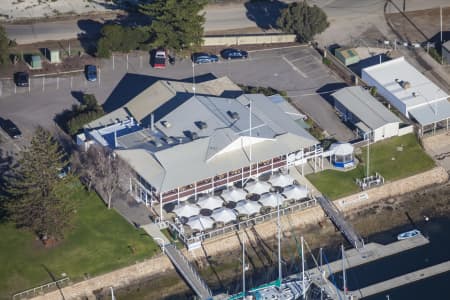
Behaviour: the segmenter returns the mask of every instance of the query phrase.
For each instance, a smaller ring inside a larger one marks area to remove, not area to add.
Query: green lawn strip
[[[51,277],[62,278],[61,274],[65,273],[74,281],[80,280],[87,274],[94,276],[125,266],[150,257],[159,251],[158,247],[144,231],[136,229],[123,219],[116,211],[106,209],[103,203],[95,193],[88,193],[76,178],[67,179],[62,184],[59,193],[72,200],[76,208],[76,215],[73,229],[67,234],[66,238],[53,248],[47,249],[29,232],[17,229],[10,223],[0,224],[0,235],[2,239],[0,246],[0,299],[8,299],[13,293],[52,281]]]
[[[392,181],[413,175],[430,169],[435,166],[434,162],[423,150],[413,134],[409,134],[404,136],[392,138],[384,141],[379,142],[370,146],[370,162],[369,169],[371,174],[379,173],[384,177],[386,181]],[[336,199],[358,192],[359,189],[355,182],[356,179],[364,177],[366,173],[365,162],[368,148],[364,147],[363,152],[360,157],[362,161],[355,169],[345,172],[333,170],[326,170],[318,173],[307,175],[307,177],[316,188],[329,198]],[[403,148],[400,152],[398,147]]]

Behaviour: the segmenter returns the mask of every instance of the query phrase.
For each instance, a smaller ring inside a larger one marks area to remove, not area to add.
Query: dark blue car
[[[248,54],[246,51],[230,48],[228,48],[221,51],[221,56],[225,59],[239,59],[248,58]]]
[[[192,61],[197,64],[209,63],[214,62],[218,62],[219,59],[217,55],[207,53],[196,53],[192,54]]]
[[[86,65],[85,68],[85,75],[87,80],[90,81],[96,81],[97,79],[97,67],[94,65]]]

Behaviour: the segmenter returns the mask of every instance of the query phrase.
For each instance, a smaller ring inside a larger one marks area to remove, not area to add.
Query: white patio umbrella
[[[223,200],[217,196],[208,196],[200,199],[197,203],[197,204],[200,208],[205,209],[213,210],[215,209],[223,206]]]
[[[295,200],[306,198],[308,195],[308,190],[305,186],[295,185],[290,185],[286,187],[285,187],[283,191],[283,196],[284,194],[287,199],[297,199]]]
[[[222,222],[225,224],[226,224],[237,219],[236,213],[231,209],[223,207],[215,210],[213,212],[211,216],[216,222]]]
[[[269,183],[262,181],[255,181],[248,183],[245,187],[245,189],[250,193],[257,194],[261,194],[269,192],[271,188],[271,186]]]
[[[188,218],[195,215],[199,214],[200,210],[200,209],[197,205],[191,204],[181,204],[177,206],[173,211],[178,217],[186,217]]]
[[[214,221],[210,218],[212,217],[202,216],[194,216],[193,218],[192,216],[186,224],[187,225],[193,230],[197,230],[202,231],[209,229],[210,229],[213,227]]]
[[[237,188],[232,188],[222,192],[221,196],[225,201],[230,202],[238,202],[245,199],[247,194],[243,189]]]
[[[272,176],[269,180],[270,183],[274,186],[284,187],[292,184],[294,180],[294,178],[288,174],[283,174],[279,173]]]
[[[243,200],[243,201],[238,202],[235,208],[235,209],[239,214],[244,215],[253,215],[260,212],[261,207],[262,206],[258,203],[254,201]]]
[[[263,206],[268,207],[272,207],[276,208],[278,204],[281,206],[286,199],[279,194],[277,193],[265,193],[267,194],[263,194],[259,200],[259,201]]]

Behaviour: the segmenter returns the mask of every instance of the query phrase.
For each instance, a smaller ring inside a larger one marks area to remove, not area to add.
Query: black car
[[[248,54],[246,51],[230,48],[228,48],[221,51],[221,56],[225,59],[239,59],[248,58]]]
[[[195,53],[193,54],[192,55],[192,61],[197,64],[208,63],[214,62],[218,62],[218,56],[208,53]]]
[[[87,80],[90,81],[96,81],[97,79],[97,67],[94,65],[86,65],[85,68],[85,75]]]
[[[20,87],[28,87],[29,85],[29,77],[28,73],[24,72],[18,72],[14,74],[14,80],[16,85]]]
[[[6,120],[1,118],[0,119],[0,126],[10,137],[15,139],[20,138],[22,134],[20,130],[18,128],[11,120],[7,119]]]

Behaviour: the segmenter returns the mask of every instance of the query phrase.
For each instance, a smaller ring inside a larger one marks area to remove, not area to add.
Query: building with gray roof
[[[399,57],[395,59],[362,69],[362,79],[369,85],[377,88],[377,92],[381,95],[402,113],[406,117],[411,119],[418,123],[421,134],[429,132],[434,134],[439,130],[449,130],[450,110],[449,95],[443,90],[415,68],[403,57]]]
[[[165,93],[173,86],[183,87],[187,83],[169,82],[157,82],[145,91],[145,97],[139,96],[115,111],[85,126],[83,135],[91,141],[114,150],[117,155],[127,161],[137,175],[130,179],[130,191],[136,200],[144,202],[149,205],[180,200],[216,189],[250,177],[256,177],[265,172],[272,172],[282,167],[303,164],[312,159],[317,159],[321,151],[318,141],[283,111],[282,107],[264,95],[250,95],[239,93],[229,79],[221,78],[202,83],[202,93],[193,95],[184,89],[170,93]],[[225,83],[225,88],[218,87],[217,82]],[[230,90],[234,92],[235,97],[228,97]],[[154,104],[153,94],[150,90],[154,90],[156,99]]]
[[[364,138],[369,135],[374,142],[394,136],[398,135],[401,120],[384,106],[365,89],[360,86],[353,86],[340,89],[332,94],[335,100],[334,106],[344,122],[348,122],[354,125],[359,135]]]

